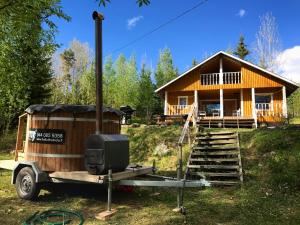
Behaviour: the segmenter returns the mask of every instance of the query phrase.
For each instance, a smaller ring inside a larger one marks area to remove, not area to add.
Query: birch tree
[[[260,24],[259,29],[256,35],[256,40],[255,45],[253,50],[256,54],[257,60],[259,65],[264,68],[274,72],[278,69],[277,55],[278,56],[280,52],[280,40],[279,35],[278,28],[275,17],[271,13],[267,13],[260,17]]]

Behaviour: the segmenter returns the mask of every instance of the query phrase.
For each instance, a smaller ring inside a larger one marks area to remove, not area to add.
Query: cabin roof
[[[288,83],[296,87],[297,89],[299,86],[299,84],[275,73],[274,73],[247,61],[241,59],[225,52],[224,51],[220,51],[193,67],[185,72],[179,76],[175,78],[159,88],[155,90],[156,93],[162,90],[166,87],[178,80],[184,76],[190,73],[190,72],[204,64],[210,60],[220,55],[224,55],[235,60],[250,66],[268,74],[279,79]]]

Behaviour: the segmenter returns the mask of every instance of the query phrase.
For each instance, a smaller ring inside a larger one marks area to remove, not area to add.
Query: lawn
[[[197,189],[185,189],[184,203],[187,210],[186,216],[171,211],[176,205],[176,189],[155,189],[160,195],[153,195],[152,188],[136,188],[131,194],[115,190],[113,194],[113,207],[118,209],[117,214],[108,222],[101,222],[94,219],[95,214],[104,210],[106,206],[106,191],[102,186],[88,185],[59,185],[51,192],[43,190],[37,202],[24,201],[17,198],[14,188],[10,183],[10,173],[6,171],[0,171],[0,224],[19,224],[35,212],[55,208],[66,208],[82,212],[86,220],[86,224],[131,224],[135,225],[142,224],[210,224],[235,225],[240,224],[247,225],[264,224],[300,224],[300,131],[295,128],[280,128],[276,129],[254,130],[241,130],[241,149],[245,181],[242,187]],[[151,164],[154,159],[162,173],[172,173],[176,167],[176,142],[179,136],[181,127],[177,126],[160,127],[154,126],[143,126],[139,128],[124,127],[123,132],[129,135],[131,143],[131,161],[137,163]],[[0,159],[13,157],[8,153],[0,153]],[[185,150],[185,159],[188,155],[188,149],[186,145]]]

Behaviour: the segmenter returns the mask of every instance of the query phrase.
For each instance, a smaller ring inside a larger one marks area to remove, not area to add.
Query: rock
[[[133,128],[137,128],[141,126],[139,123],[134,123],[130,126]]]
[[[157,145],[154,150],[154,154],[158,156],[163,156],[167,155],[170,151],[170,150],[166,144],[165,143],[161,143]]]

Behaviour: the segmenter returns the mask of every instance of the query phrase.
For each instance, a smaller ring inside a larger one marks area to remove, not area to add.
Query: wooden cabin
[[[174,118],[188,114],[193,108],[196,112],[197,118],[203,121],[220,121],[224,124],[228,121],[252,121],[255,126],[261,123],[272,124],[281,122],[287,118],[287,97],[293,93],[299,86],[294,82],[287,79],[279,75],[266,70],[258,66],[222,51],[220,51],[164,85],[155,91],[164,99],[164,118]]]

